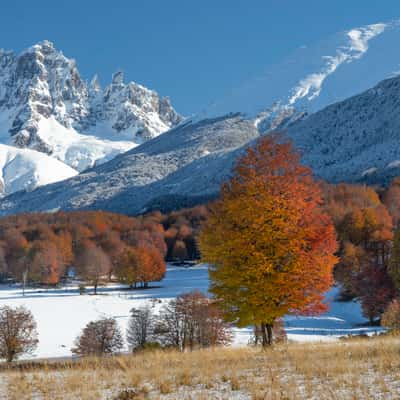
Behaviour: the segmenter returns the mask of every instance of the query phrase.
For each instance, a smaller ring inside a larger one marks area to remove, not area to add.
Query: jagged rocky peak
[[[172,127],[176,126],[183,118],[172,108],[169,98],[162,98],[155,92],[137,83],[133,82],[125,83],[123,71],[118,71],[113,74],[111,84],[104,91],[102,112],[96,114],[99,121],[112,121],[112,126],[115,131],[119,132],[123,132],[127,135],[136,135],[142,141],[157,136],[159,131],[165,131]]]
[[[0,157],[5,163],[0,163],[0,196],[21,189],[31,190],[42,184],[64,179],[88,168],[105,162],[145,141],[158,135],[177,125],[183,119],[173,108],[168,98],[162,98],[155,92],[135,83],[126,83],[122,71],[114,74],[110,83],[103,88],[96,74],[90,82],[81,77],[75,60],[68,58],[49,41],[45,40],[32,46],[18,54],[11,51],[0,50]],[[48,171],[51,164],[53,171]]]
[[[112,85],[121,86],[123,85],[124,81],[124,75],[123,71],[116,71],[112,76]]]
[[[132,145],[140,143],[145,139],[154,137],[179,123],[181,118],[172,107],[168,99],[163,99],[155,92],[135,83],[124,83],[124,75],[121,70],[113,75],[111,83],[103,91],[96,74],[90,83],[81,78],[75,61],[68,58],[49,41],[45,40],[29,48],[18,55],[4,50],[0,51],[0,121],[5,121],[0,126],[2,138],[6,130],[12,139],[7,143],[23,148],[27,147],[50,154],[60,145],[53,140],[58,135],[48,135],[49,129],[43,129],[43,120],[52,120],[51,128],[52,132],[58,123],[62,128],[73,129],[76,133],[113,140],[133,141]]]
[[[9,52],[0,54],[2,67],[0,75],[0,115],[7,113],[8,119],[8,126],[1,126],[2,130],[7,129],[13,140],[9,143],[22,148],[27,147],[51,154],[52,150],[52,144],[42,138],[39,131],[39,123],[42,118],[48,119],[53,116],[60,124],[66,127],[70,127],[88,114],[86,101],[87,95],[86,83],[81,79],[74,61],[67,58],[60,51],[56,50],[51,42],[43,41],[22,52],[19,56],[13,55]]]

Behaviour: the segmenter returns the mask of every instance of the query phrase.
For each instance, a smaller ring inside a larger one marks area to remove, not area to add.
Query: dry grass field
[[[97,359],[84,359],[72,362],[31,364],[17,364],[10,369],[4,366],[0,371],[1,399],[19,400],[32,399],[81,399],[85,400],[112,399],[119,400],[142,399],[287,399],[353,399],[400,399],[400,338],[387,336],[368,339],[354,339],[331,343],[279,344],[265,351],[253,348],[222,348],[181,353],[174,351],[149,351],[130,356],[122,356]]]

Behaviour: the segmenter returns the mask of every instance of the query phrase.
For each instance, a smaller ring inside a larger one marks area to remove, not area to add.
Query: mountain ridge
[[[100,209],[130,214],[137,214],[157,208],[168,209],[213,198],[218,194],[220,184],[229,177],[234,164],[244,149],[264,134],[259,131],[256,121],[237,112],[225,116],[197,121],[189,121],[101,165],[92,168],[77,176],[61,182],[39,188],[30,193],[16,193],[0,201],[0,213],[5,214],[24,211],[41,211],[61,209]],[[316,175],[331,182],[341,181],[378,183],[386,181],[400,172],[400,143],[398,135],[400,131],[400,75],[383,81],[374,87],[343,101],[332,104],[317,112],[288,125],[285,134],[302,154],[302,161],[313,169]]]
[[[235,161],[244,149],[262,135],[277,131],[284,131],[302,153],[302,160],[314,170],[316,175],[331,182],[358,182],[384,183],[400,172],[400,147],[398,137],[400,126],[400,77],[394,68],[399,65],[399,57],[393,50],[392,44],[397,43],[400,35],[400,22],[369,25],[342,33],[316,54],[315,59],[307,60],[307,67],[288,79],[283,72],[277,83],[289,81],[277,94],[272,84],[271,91],[262,96],[264,106],[261,112],[250,104],[249,109],[238,110],[229,102],[225,105],[230,112],[221,115],[201,114],[178,123],[175,127],[100,165],[91,165],[80,174],[64,181],[39,188],[29,193],[18,192],[0,200],[0,213],[5,214],[24,211],[43,211],[63,209],[102,209],[130,214],[136,214],[156,208],[169,209],[215,197],[222,182],[228,178]],[[351,95],[337,101],[330,101],[339,97],[338,93],[330,93],[330,88],[339,86]],[[115,75],[112,85],[121,85],[123,76]],[[90,86],[93,94],[98,86],[95,79]],[[380,58],[383,53],[389,62],[383,63]],[[396,77],[382,80],[375,77],[387,78],[392,75]],[[359,91],[353,92],[357,87],[364,87]]]
[[[111,83],[102,89],[96,77],[89,83],[81,78],[75,61],[66,57],[50,42],[45,40],[23,51],[18,55],[10,51],[0,50],[0,143],[22,149],[30,149],[49,155],[79,172],[95,165],[110,160],[115,156],[179,124],[182,118],[172,107],[168,97],[161,98],[157,93],[134,82],[125,83],[122,71],[113,74]],[[33,186],[27,183],[26,190]]]

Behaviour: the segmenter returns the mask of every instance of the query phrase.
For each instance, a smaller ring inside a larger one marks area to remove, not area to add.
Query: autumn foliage
[[[167,261],[177,262],[200,259],[199,236],[202,226],[207,224],[200,239],[204,258],[216,266],[215,271],[211,271],[214,292],[232,300],[227,309],[236,307],[236,298],[241,298],[268,316],[268,321],[261,321],[260,316],[244,310],[240,317],[243,324],[253,320],[265,324],[265,330],[284,313],[309,312],[313,313],[323,311],[322,293],[332,282],[328,266],[336,262],[332,256],[335,244],[332,220],[339,245],[336,251],[338,261],[334,269],[334,276],[343,300],[354,299],[360,301],[364,315],[372,322],[377,322],[393,300],[400,298],[400,178],[396,178],[387,188],[379,188],[356,184],[331,184],[313,181],[310,170],[300,165],[298,156],[288,143],[269,137],[260,141],[256,147],[248,150],[236,167],[234,178],[222,187],[221,199],[210,205],[201,205],[164,214],[157,211],[144,215],[133,217],[98,211],[91,211],[21,214],[0,219],[0,281],[11,279],[21,282],[25,276],[29,284],[56,285],[72,271],[96,289],[104,281],[117,280],[133,287],[146,287],[151,282],[161,280],[165,274]],[[251,288],[245,293],[235,291],[235,285]],[[218,279],[227,279],[226,286],[216,284]],[[263,302],[258,302],[259,293],[265,293]],[[240,314],[236,311],[231,314],[232,319]],[[268,309],[264,304],[276,304]],[[286,290],[290,295],[282,295]]]
[[[227,320],[246,326],[252,324],[260,326],[264,345],[271,343],[273,326],[276,320],[289,313],[319,313],[327,308],[322,301],[324,293],[333,283],[332,270],[337,260],[334,254],[337,249],[334,227],[330,217],[323,211],[320,186],[314,181],[310,170],[299,163],[299,157],[290,143],[280,141],[278,137],[267,136],[246,151],[235,167],[233,176],[222,188],[220,198],[210,208],[210,214],[199,239],[203,260],[210,263],[211,292],[218,298]]]
[[[151,215],[134,218],[116,214],[101,212],[60,212],[51,214],[23,214],[0,219],[0,276],[13,278],[18,281],[22,280],[23,275],[27,274],[29,282],[37,282],[43,284],[57,284],[72,267],[78,276],[94,286],[95,290],[102,281],[112,278],[127,260],[126,254],[135,253],[138,260],[136,264],[139,272],[132,283],[146,283],[163,278],[165,271],[164,258],[168,249],[164,237],[165,233],[162,223]],[[122,281],[129,280],[126,276],[119,275]]]
[[[89,322],[76,339],[74,345],[75,345],[71,350],[72,353],[79,356],[98,356],[109,355],[120,351],[123,347],[123,337],[117,322],[114,318],[103,318],[96,321]]]
[[[155,281],[159,281],[164,277],[166,269],[163,257],[157,249],[153,247],[148,247],[131,248],[125,250],[121,257],[115,272],[119,280],[133,287],[135,287],[139,283],[146,287],[149,282]]]
[[[12,308],[7,305],[0,307],[0,359],[4,359],[8,362],[11,362],[24,354],[31,354],[37,346],[38,342],[38,337],[36,329],[36,322],[34,321],[32,313],[23,306]]]
[[[397,195],[398,184],[396,180],[387,190],[378,192],[373,188],[364,185],[344,184],[324,186],[325,209],[333,217],[340,245],[338,253],[340,260],[335,269],[335,278],[341,285],[343,299],[356,298],[361,302],[363,313],[372,322],[380,317],[395,295],[396,278],[399,264],[400,244],[400,238],[399,234],[394,235],[396,215],[392,213],[399,209],[400,199]]]

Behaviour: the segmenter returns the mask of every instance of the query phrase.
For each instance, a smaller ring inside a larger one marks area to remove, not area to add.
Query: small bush
[[[106,318],[96,321],[89,322],[83,330],[81,335],[75,340],[75,347],[71,349],[72,353],[81,356],[86,356],[90,355],[101,356],[107,354],[112,354],[122,349],[123,345],[123,340],[121,332],[115,319],[111,318]]]
[[[394,330],[400,330],[400,300],[396,299],[389,304],[389,305],[382,316],[381,323],[384,326],[390,328]]]
[[[19,356],[23,354],[31,354],[36,349],[38,342],[38,336],[36,328],[36,323],[31,312],[22,306],[16,308],[12,308],[8,306],[0,307],[0,359],[2,358],[7,360],[7,362],[11,362]]]
[[[125,389],[121,391],[114,397],[114,400],[137,400],[141,398],[145,398],[143,394],[144,393],[139,393],[137,390],[133,389]]]
[[[161,394],[167,394],[171,393],[173,389],[171,383],[167,381],[160,383],[159,388],[159,390]]]

